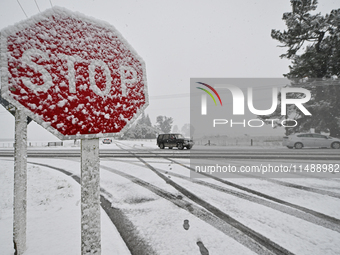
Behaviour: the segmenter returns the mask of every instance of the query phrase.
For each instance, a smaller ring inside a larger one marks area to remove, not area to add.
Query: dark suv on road
[[[163,148],[167,147],[170,149],[174,148],[172,147],[176,147],[180,150],[182,150],[186,147],[187,149],[191,149],[193,147],[194,143],[192,139],[186,138],[181,134],[173,133],[169,134],[160,134],[157,139],[157,147],[158,145],[160,149],[165,149]]]

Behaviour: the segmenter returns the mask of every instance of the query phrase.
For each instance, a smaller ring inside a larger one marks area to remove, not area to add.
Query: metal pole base
[[[100,172],[99,149],[99,138],[94,139],[82,139],[81,144],[81,255],[93,254],[100,255],[101,253],[101,239],[100,216]]]

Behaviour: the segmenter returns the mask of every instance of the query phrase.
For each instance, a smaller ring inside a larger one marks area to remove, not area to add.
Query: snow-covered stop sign
[[[104,22],[59,7],[55,7],[8,28],[1,30],[1,60],[2,96],[19,109],[23,110],[26,114],[61,139],[92,138],[108,136],[124,131],[139,115],[148,105],[145,63],[114,27]]]

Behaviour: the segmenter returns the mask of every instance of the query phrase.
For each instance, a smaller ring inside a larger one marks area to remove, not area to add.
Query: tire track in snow
[[[309,187],[301,185],[291,183],[273,179],[266,179],[266,181],[267,181],[284,186],[301,190],[315,193],[332,197],[340,199],[340,193],[330,192],[332,191],[323,190],[316,188]]]
[[[311,192],[332,197],[340,199],[340,193],[333,192],[331,191],[314,188],[301,185],[293,184],[291,183],[268,178],[267,179],[256,177],[249,175],[244,174],[241,176],[248,176],[249,178],[253,178],[263,180],[274,183],[278,185],[284,186],[286,187],[293,188],[309,192]],[[173,155],[166,155],[159,153],[154,152],[150,150],[143,150],[139,149],[137,150],[149,152],[148,153],[156,155],[158,157],[163,158],[169,160],[170,157],[171,159]],[[137,148],[115,141],[116,145],[122,149],[126,150],[128,150],[121,147],[124,146],[128,147],[132,149],[136,149]],[[331,179],[334,181],[339,181],[340,183],[340,180],[335,179]],[[186,156],[183,158],[190,158],[190,156]],[[179,158],[177,153],[176,156],[175,154],[176,158]],[[297,173],[291,173],[293,174],[300,175]],[[179,165],[181,163],[175,162]],[[120,145],[117,144],[119,143]]]
[[[166,182],[198,205],[201,206],[211,213],[216,217],[222,221],[226,223],[242,233],[249,238],[248,242],[242,244],[248,247],[250,243],[251,244],[257,243],[257,247],[260,247],[264,250],[259,253],[262,254],[267,254],[263,252],[266,252],[272,254],[292,255],[294,254],[261,234],[246,226],[229,215],[225,213],[216,207],[205,201],[175,182],[169,179],[161,173],[148,163],[139,157],[129,150],[123,148],[117,144],[120,148],[128,151],[144,164],[152,171],[156,174]],[[132,180],[138,180],[139,183],[141,180],[135,177],[131,176]],[[104,169],[109,169],[106,167],[100,166]],[[152,185],[153,188],[160,189]],[[128,175],[124,173],[120,174]],[[252,246],[253,252],[254,251]]]
[[[100,191],[105,195],[100,195],[101,206],[117,229],[125,243],[132,255],[155,255],[157,254],[150,245],[149,245],[136,233],[134,225],[132,223],[119,208],[112,207],[111,203],[105,196],[109,197],[112,195],[104,189],[100,187]],[[80,185],[80,177],[64,169],[46,164],[33,162],[28,162],[26,163],[45,167],[56,170],[66,175],[72,177]],[[138,239],[138,242],[134,241]]]
[[[225,184],[232,187],[239,189],[246,192],[266,199],[280,204],[286,206],[293,208],[316,217],[322,220],[324,225],[332,228],[332,230],[338,231],[340,224],[340,220],[336,218],[295,204],[288,202],[257,191],[234,183],[217,177],[212,175],[200,172],[199,174],[208,177]],[[328,191],[323,191],[319,192],[319,189],[309,188],[299,185],[295,185],[281,181],[277,181],[273,180],[277,185],[287,186],[291,188],[296,188],[302,190],[307,191],[338,198],[338,194]],[[197,172],[194,169],[168,157],[162,155],[160,157],[170,161],[183,167],[188,169],[193,172]],[[119,142],[115,142],[118,147],[124,150],[128,151],[133,154],[138,158],[138,155],[135,155],[130,149],[125,149],[121,146],[125,146],[131,148],[133,147],[122,144],[118,145]],[[324,221],[326,221],[336,225],[333,227]],[[149,152],[158,156],[157,153]],[[260,177],[255,179],[261,179]]]
[[[340,225],[340,220],[336,218],[327,215],[307,208],[288,202],[271,196],[252,189],[242,186],[226,180],[217,177],[209,174],[203,173],[202,172],[198,174],[200,174],[206,177],[208,177],[215,180],[227,185],[241,190],[246,192],[266,199],[275,202],[301,211],[312,215],[318,217],[318,218],[326,220],[334,224]],[[172,162],[180,165],[190,170],[191,171],[195,172],[196,171],[192,168],[172,159],[168,158],[167,159]]]
[[[256,203],[292,216],[329,229],[340,233],[340,224],[334,223],[333,219],[330,221],[323,217],[319,217],[306,212],[302,211],[277,203],[272,202],[257,196],[255,196],[240,192],[224,187],[197,179],[188,177],[168,171],[163,170],[155,167],[156,170],[161,172],[161,173],[169,175],[183,179],[194,183],[214,189],[227,194],[235,196],[239,198],[247,200],[251,202]],[[133,162],[129,164],[134,164]],[[167,159],[168,160],[171,162],[171,160]]]
[[[229,215],[225,213],[216,207],[202,199],[180,185],[173,181],[168,179],[168,178],[158,171],[148,163],[139,157],[138,159],[142,162],[161,178],[177,190],[190,199],[207,210],[220,219],[224,221],[243,233],[256,242],[273,253],[279,255],[277,254],[282,254],[290,255],[294,254],[261,234],[246,226]]]
[[[295,217],[299,218],[317,225],[336,231],[340,233],[340,225],[328,221],[328,220],[317,217],[298,210],[293,209],[289,207],[285,206],[254,196],[253,196],[230,189],[214,184],[196,179],[195,179],[178,174],[171,172],[155,168],[156,170],[163,173],[169,175],[179,178],[204,186],[214,189],[227,194],[259,204]]]
[[[131,180],[132,182],[149,190],[161,197],[166,199],[181,208],[185,210],[219,230],[254,252],[263,255],[272,255],[281,254],[294,255],[294,254],[286,250],[282,253],[273,252],[265,246],[261,245],[248,236],[241,232],[236,228],[224,220],[210,212],[205,210],[198,206],[174,195],[140,179],[117,170],[104,166],[100,166],[101,168],[109,171]],[[154,255],[158,254],[135,233],[133,224],[119,208],[113,208],[110,201],[104,197],[110,198],[112,195],[101,187],[101,205],[121,235],[132,255]],[[71,177],[80,184],[80,177],[64,169],[46,164],[33,162],[27,162],[30,164],[37,165],[53,169],[61,172]],[[135,246],[133,240],[138,239],[137,246]],[[124,224],[120,223],[123,219]]]
[[[269,239],[246,227],[229,216],[221,212],[223,216],[219,215],[213,210],[212,211],[203,209],[194,203],[191,203],[151,184],[134,176],[106,166],[101,166],[101,168],[128,179],[134,183],[147,189],[159,196],[171,202],[177,206],[189,212],[195,216],[216,228],[251,250],[259,254],[281,254],[294,255],[292,253],[273,242]],[[173,182],[165,177],[165,181],[169,184]],[[240,226],[244,226],[249,231],[246,231]],[[214,206],[208,205],[210,209]],[[191,195],[188,199],[192,199]],[[257,238],[254,239],[255,234]]]

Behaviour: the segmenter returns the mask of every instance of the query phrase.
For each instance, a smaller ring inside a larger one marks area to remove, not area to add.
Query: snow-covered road
[[[340,223],[340,183],[339,179],[314,179],[310,178],[280,179],[280,183],[264,179],[246,178],[228,179],[232,186],[215,179],[208,178],[190,179],[189,159],[177,159],[172,161],[164,158],[156,158],[144,159],[147,164],[136,158],[102,158],[101,163],[101,186],[104,191],[103,195],[110,201],[113,207],[121,210],[132,225],[133,235],[152,248],[147,254],[201,254],[205,247],[212,254],[272,254],[265,249],[259,247],[245,234],[231,226],[231,222],[224,221],[205,205],[199,204],[194,199],[190,199],[168,182],[171,181],[179,185],[194,194],[212,208],[216,208],[235,221],[293,254],[340,254]],[[80,176],[80,165],[79,158],[33,158],[28,160],[28,201],[27,254],[80,254],[80,187],[72,178],[41,164],[61,168],[76,175]],[[0,254],[13,254],[12,241],[13,162],[11,158],[0,158]],[[102,211],[102,254],[129,254],[128,249],[107,215]],[[131,142],[118,145],[130,149],[139,146]],[[298,187],[308,187],[314,189],[306,190],[292,187],[286,184],[294,184]],[[158,176],[161,174],[170,180],[165,181]],[[154,146],[151,142],[142,147]],[[114,144],[104,148],[116,148]]]

